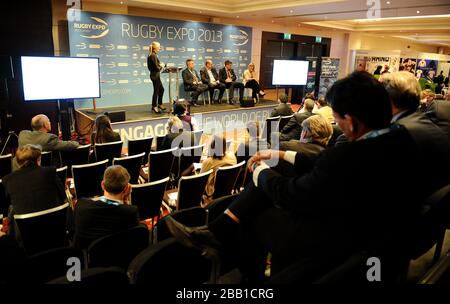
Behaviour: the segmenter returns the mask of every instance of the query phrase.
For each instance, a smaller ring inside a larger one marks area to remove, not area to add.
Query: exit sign
[[[316,36],[315,39],[316,44],[317,43],[321,43],[322,39],[322,37]]]
[[[286,39],[290,40],[291,38],[291,34],[289,33],[284,33],[284,39]]]

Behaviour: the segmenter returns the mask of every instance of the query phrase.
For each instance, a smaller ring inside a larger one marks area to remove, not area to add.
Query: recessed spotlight
[[[275,23],[275,21],[273,20],[270,22]]]
[[[288,11],[292,14],[294,11],[292,10]]]
[[[202,14],[202,11],[199,11],[200,14]]]
[[[386,5],[387,3],[388,5],[392,3],[390,1],[386,1]]]
[[[418,14],[420,14],[420,11],[418,10],[415,12]]]
[[[236,16],[236,18],[239,18],[239,16]]]
[[[123,0],[122,2],[121,0],[120,4],[124,4]]]

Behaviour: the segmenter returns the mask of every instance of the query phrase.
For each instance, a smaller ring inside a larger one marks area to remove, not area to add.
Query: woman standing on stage
[[[255,77],[255,64],[251,62],[248,66],[248,69],[244,71],[243,76],[243,81],[245,88],[251,88],[252,90],[252,97],[255,101],[255,103],[258,99],[258,95],[262,97],[266,94],[264,92],[261,88]]]
[[[164,93],[164,88],[161,81],[160,76],[160,71],[163,69],[164,65],[160,63],[159,59],[157,55],[160,49],[160,42],[153,41],[149,47],[149,55],[147,59],[147,66],[150,72],[150,78],[153,84],[154,89],[153,93],[152,102],[152,111],[159,114],[165,109],[162,105],[162,101]]]

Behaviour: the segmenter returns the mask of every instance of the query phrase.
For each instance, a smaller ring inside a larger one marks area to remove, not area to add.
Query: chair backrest
[[[147,161],[148,159],[148,155],[151,150],[152,145],[153,141],[153,137],[146,137],[148,138],[132,139],[128,140],[128,155],[131,156],[139,154],[143,152],[145,153],[144,156],[143,161]]]
[[[47,283],[50,284],[57,284],[82,285],[91,286],[95,285],[104,286],[126,285],[130,283],[127,275],[125,271],[118,267],[110,267],[106,268],[100,267],[96,267],[81,271],[81,281],[68,281],[67,275],[65,275]]]
[[[101,187],[101,183],[105,169],[107,168],[108,160],[104,160],[96,163],[81,165],[72,165],[72,174],[77,198],[86,197],[92,197],[103,194],[103,191]]]
[[[108,160],[108,165],[111,165],[114,158],[120,158],[121,156],[122,147],[123,143],[122,141],[115,141],[117,142],[103,143],[95,144],[94,146],[94,150],[96,158],[96,161]]]
[[[209,171],[203,173],[190,176],[183,176],[179,179],[178,186],[178,191],[177,204],[176,209],[179,210],[200,206],[201,201],[203,193],[204,193],[209,176],[214,172],[211,168]]]
[[[32,276],[31,281],[34,283],[45,283],[61,276],[66,276],[68,269],[67,263],[69,258],[77,258],[80,262],[81,269],[85,268],[84,254],[82,250],[74,247],[62,247],[58,248],[52,249],[30,256],[27,262],[28,273]]]
[[[63,185],[65,185],[67,178],[67,166],[63,166],[65,167],[58,168],[56,169],[56,173],[59,178],[61,181]]]
[[[213,198],[214,199],[224,196],[230,195],[233,189],[240,171],[245,165],[245,160],[240,163],[232,166],[227,166],[218,168],[216,172],[214,191]]]
[[[214,220],[220,215],[224,213],[224,212],[229,206],[236,198],[239,194],[233,194],[216,199],[209,204],[207,208],[206,208],[208,216],[207,221],[208,223],[213,221]]]
[[[278,127],[278,131],[281,131],[284,127],[294,115],[294,114],[286,116],[281,116],[279,122]]]
[[[1,179],[0,180],[0,217],[7,217],[10,204],[10,203],[11,202],[7,201],[6,196],[5,189]]]
[[[211,274],[211,262],[204,257],[201,251],[183,246],[173,238],[170,238],[141,252],[130,264],[128,271],[131,284],[144,284],[151,286],[165,284],[201,284],[212,281]]]
[[[164,194],[167,184],[169,180],[169,177],[156,181],[148,183],[136,185],[132,185],[131,201],[133,205],[137,205],[140,220],[143,220],[159,216]]]
[[[194,137],[194,146],[196,146],[200,145],[201,139],[203,134],[203,130],[196,130],[198,131],[193,131]]]
[[[185,209],[171,213],[171,215],[174,219],[183,224],[190,227],[202,226],[206,224],[207,214],[206,209],[199,207],[192,207],[194,208]],[[173,236],[172,235],[167,226],[166,221],[166,217],[162,217],[156,225],[156,238],[157,242],[160,242]]]
[[[171,171],[174,159],[174,153],[178,148],[173,148],[171,149],[153,152],[150,152],[149,157],[149,181],[153,181],[160,180],[169,176]]]
[[[53,155],[52,151],[42,151],[41,154],[41,166],[46,167],[52,166],[52,155]]]
[[[432,266],[419,281],[418,284],[435,284],[445,286],[450,284],[450,252],[446,252],[448,253],[442,257],[439,262]]]
[[[179,176],[194,163],[199,163],[202,155],[205,144],[201,145],[199,145],[191,147],[181,148],[179,159],[179,168],[177,176]]]
[[[93,242],[88,248],[88,267],[103,267],[116,266],[126,270],[130,263],[137,254],[149,246],[149,230],[144,226],[138,226],[126,230],[103,237]]]
[[[161,135],[163,136],[157,136],[156,139],[156,149],[157,151],[161,150],[162,144],[164,140],[165,136],[166,135]]]
[[[267,118],[265,123],[262,135],[262,138],[265,138],[270,144],[271,138],[271,133],[278,130],[278,127],[280,116],[275,116],[277,117],[271,117]]]
[[[68,168],[68,173],[71,177],[72,170],[71,172],[72,165],[80,165],[87,164],[89,161],[89,154],[91,146],[92,145],[84,145],[72,150],[64,151],[60,151],[61,162],[61,166],[67,166]]]
[[[12,172],[12,154],[6,154],[8,155],[4,155],[0,156],[0,179],[9,174]]]
[[[64,246],[66,238],[66,232],[67,212],[69,204],[65,202],[65,204],[46,210],[25,214],[15,214],[14,219],[19,230],[26,253],[30,255],[46,250]]]
[[[137,184],[141,167],[142,167],[143,158],[145,154],[145,152],[136,155],[120,158],[114,158],[112,164],[115,165],[120,165],[127,169],[127,170],[130,175],[130,183],[133,184]]]

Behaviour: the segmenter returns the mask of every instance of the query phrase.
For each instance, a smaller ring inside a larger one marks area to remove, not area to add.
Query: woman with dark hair
[[[183,130],[189,131],[193,131],[197,130],[197,123],[194,117],[193,117],[187,113],[186,107],[185,105],[180,103],[176,103],[174,106],[173,113],[176,116],[180,119],[183,125]]]
[[[96,116],[95,125],[95,131],[92,133],[91,138],[91,144],[93,145],[97,143],[105,143],[119,141],[121,140],[119,133],[113,131],[110,120],[108,116],[104,114],[103,114]]]

